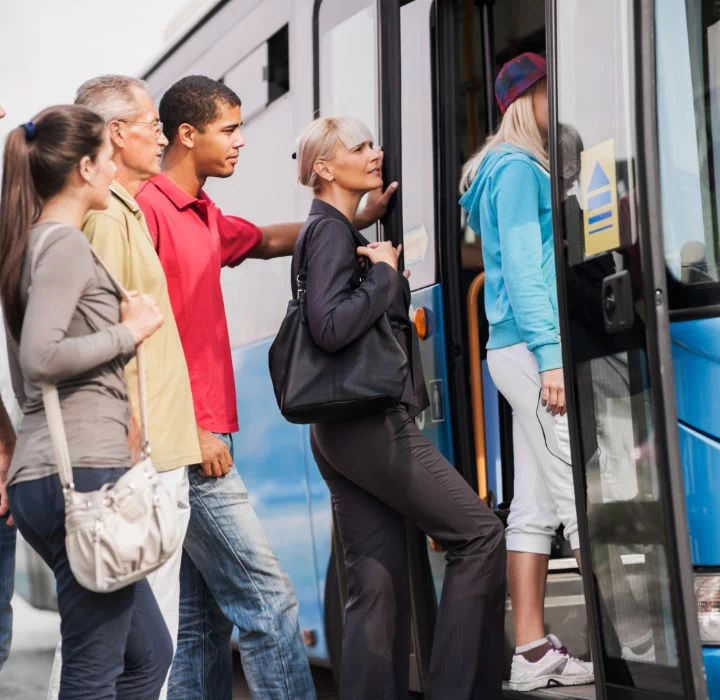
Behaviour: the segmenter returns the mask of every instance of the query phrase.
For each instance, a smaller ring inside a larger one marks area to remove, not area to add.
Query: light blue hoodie
[[[552,222],[550,178],[546,170],[525,150],[506,144],[492,150],[486,155],[470,188],[460,200],[461,206],[468,211],[468,224],[481,238],[486,277],[485,286],[485,308],[490,328],[488,349],[496,349],[525,342],[536,358],[539,372],[562,367]]]

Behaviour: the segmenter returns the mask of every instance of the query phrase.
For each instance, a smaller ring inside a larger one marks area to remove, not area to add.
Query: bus
[[[305,219],[311,197],[295,183],[294,140],[314,115],[349,114],[365,120],[385,149],[385,178],[402,184],[384,220],[365,235],[404,244],[404,265],[411,271],[412,315],[419,332],[430,404],[417,424],[502,519],[513,495],[512,414],[490,380],[483,351],[487,333],[482,301],[483,273],[477,238],[465,225],[456,200],[460,167],[499,123],[493,81],[502,63],[525,50],[546,54],[549,68],[550,147],[559,306],[571,436],[583,566],[580,572],[559,534],[552,553],[546,600],[546,625],[576,653],[595,662],[595,686],[537,691],[536,696],[620,698],[720,698],[720,417],[713,404],[720,389],[720,171],[713,159],[720,142],[720,2],[707,0],[223,0],[166,51],[144,74],[155,99],[184,74],[203,74],[224,82],[242,97],[246,144],[234,177],[207,182],[207,190],[223,210],[262,223]],[[310,661],[338,669],[346,583],[328,493],[312,459],[307,427],[287,424],[276,407],[268,370],[268,351],[290,299],[290,260],[250,261],[222,273],[241,423],[236,440],[236,463],[272,545],[292,579],[299,599],[301,626]],[[443,552],[409,525],[412,615],[411,687],[422,693],[444,569]],[[512,609],[508,600],[506,640],[509,661],[512,645]]]

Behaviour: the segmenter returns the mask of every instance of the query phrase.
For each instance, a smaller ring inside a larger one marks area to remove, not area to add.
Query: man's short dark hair
[[[171,144],[177,134],[179,126],[185,122],[201,131],[219,116],[221,106],[241,107],[241,100],[234,91],[222,83],[205,76],[194,75],[184,77],[178,81],[167,90],[160,101],[159,110],[160,118],[163,123],[165,136]]]

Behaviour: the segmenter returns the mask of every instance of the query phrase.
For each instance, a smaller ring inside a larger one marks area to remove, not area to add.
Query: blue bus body
[[[717,523],[720,510],[720,413],[715,408],[717,398],[720,394],[720,318],[712,318],[671,324],[671,330],[680,445],[692,561],[695,567],[715,568],[720,566],[720,528]],[[704,646],[703,651],[709,698],[720,698],[720,647]]]

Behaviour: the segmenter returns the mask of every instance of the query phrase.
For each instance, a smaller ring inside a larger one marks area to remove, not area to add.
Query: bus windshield
[[[662,207],[662,226],[667,267],[670,275],[682,285],[698,285],[718,282],[720,278],[720,245],[719,224],[720,168],[715,163],[716,156],[720,159],[720,103],[718,99],[720,84],[720,5],[713,0],[667,0],[655,4],[656,18],[657,103]]]

